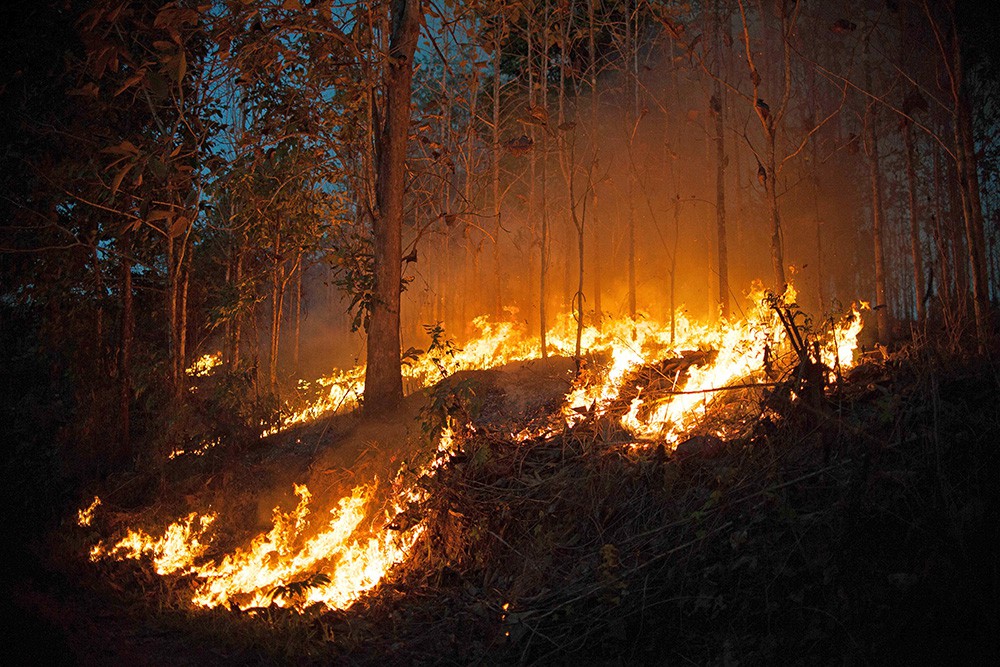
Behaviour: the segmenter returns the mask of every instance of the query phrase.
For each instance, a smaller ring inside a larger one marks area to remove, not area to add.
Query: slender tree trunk
[[[810,150],[810,177],[815,233],[816,253],[815,266],[817,297],[821,312],[826,308],[826,294],[824,280],[823,223],[820,210],[819,144],[819,132],[817,131],[809,138]],[[817,93],[815,68],[809,68],[809,88],[812,92],[811,113],[814,122],[818,118],[819,104]]]
[[[130,461],[133,455],[130,433],[130,410],[132,390],[131,381],[131,353],[134,335],[134,317],[132,283],[132,245],[131,236],[127,231],[121,241],[122,255],[120,293],[122,305],[121,328],[118,365],[119,383],[119,457],[124,462]]]
[[[766,146],[766,173],[764,177],[766,198],[770,223],[770,254],[775,288],[778,293],[784,293],[787,283],[784,269],[783,242],[781,228],[780,211],[777,199],[776,137],[773,127],[767,131]]]
[[[590,90],[590,128],[593,156],[593,163],[596,164],[598,152],[598,101],[596,49],[595,39],[596,31],[595,0],[587,0],[588,22],[588,47]],[[591,216],[593,232],[593,258],[592,266],[593,278],[594,324],[599,330],[602,320],[602,311],[601,294],[602,288],[600,259],[601,259],[600,231],[598,213],[598,194],[596,184],[591,184],[592,210]]]
[[[712,108],[715,118],[716,178],[716,228],[719,284],[718,303],[719,313],[722,318],[728,318],[730,314],[728,264],[728,246],[726,220],[726,171],[727,159],[725,147],[725,96],[720,82],[717,78],[714,84]],[[719,0],[715,0],[712,18],[712,27],[715,38],[713,42],[717,53],[718,77],[722,77],[722,50],[720,32],[720,15]]]
[[[419,34],[422,13],[421,0],[393,0],[390,9],[391,30],[388,59],[384,66],[385,96],[385,117],[378,141],[377,185],[376,196],[378,211],[374,221],[375,298],[369,323],[365,388],[365,410],[376,412],[396,407],[403,400],[400,349],[401,234],[405,185],[405,164],[410,114],[411,88],[414,54]]]
[[[969,268],[964,235],[964,203],[960,192],[958,171],[955,164],[952,160],[948,166],[947,182],[948,186],[948,209],[947,230],[949,238],[951,253],[951,264],[955,270],[956,286],[956,303],[960,305],[960,309],[964,317],[968,303],[969,293]]]
[[[301,325],[302,311],[302,267],[300,258],[296,274],[296,301],[294,328],[293,366],[297,376],[299,372],[300,360]]]
[[[277,393],[278,387],[277,369],[278,365],[278,355],[280,343],[280,332],[283,307],[284,283],[284,274],[285,266],[282,256],[283,249],[281,244],[280,225],[280,219],[277,224],[279,228],[276,233],[274,249],[274,261],[272,269],[272,299],[270,338],[270,347],[268,371],[269,388],[272,392]]]
[[[670,341],[672,345],[676,339],[676,313],[677,309],[676,300],[676,283],[677,261],[677,253],[679,248],[680,206],[681,201],[679,191],[674,201],[673,220],[674,234],[670,261],[669,288],[670,328]]]
[[[103,278],[97,238],[97,234],[95,231],[92,253],[94,288],[95,301],[96,307],[95,311],[94,338],[97,373],[101,375],[106,375],[108,365],[105,354],[104,335],[104,307],[106,291]]]
[[[492,195],[495,230],[493,253],[495,276],[495,306],[494,313],[495,317],[500,318],[503,312],[504,290],[503,291],[504,280],[501,268],[501,236],[502,228],[500,182],[500,158],[501,154],[500,125],[501,63],[501,39],[504,23],[504,19],[502,15],[498,19],[500,25],[495,28],[493,50],[493,87],[492,130],[493,157],[492,166]]]
[[[960,94],[955,130],[956,138],[956,154],[960,179],[959,188],[964,204],[964,222],[968,261],[972,275],[972,288],[973,306],[977,335],[981,350],[985,345],[987,335],[989,303],[988,297],[987,266],[985,248],[984,222],[980,192],[977,161],[972,136],[972,120],[964,88]]]
[[[472,175],[475,168],[476,134],[476,126],[479,91],[479,71],[474,64],[472,86],[469,104],[469,116],[464,153],[465,169],[464,177],[463,208],[467,210],[474,209],[472,190],[473,179]],[[480,259],[481,243],[475,243],[472,235],[479,232],[472,232],[473,228],[466,219],[464,229],[468,246],[472,253],[472,269],[470,273],[467,263],[464,278],[467,288],[464,292],[463,304],[467,305],[471,295],[474,314],[479,314],[482,306],[482,281],[480,273]],[[461,321],[464,336],[468,336],[470,325],[465,306],[463,307]]]
[[[168,354],[170,361],[171,384],[173,396],[179,399],[181,383],[180,376],[182,371],[179,367],[178,358],[179,341],[178,336],[178,269],[175,259],[175,239],[168,237],[166,241],[167,267],[167,304],[169,332],[168,347]]]
[[[232,325],[232,337],[230,346],[231,354],[231,361],[230,366],[232,371],[239,370],[241,363],[242,313],[237,312]],[[238,247],[235,250],[233,276],[233,280],[238,290],[242,290],[243,248],[243,241],[241,237]],[[240,297],[242,300],[242,293],[240,292]]]
[[[178,313],[178,360],[180,371],[180,376],[184,381],[185,375],[186,364],[187,342],[188,294],[190,280],[190,264],[188,263],[183,267],[182,272],[183,276],[180,289]]]
[[[535,125],[531,124],[528,129],[531,145],[529,164],[528,204],[528,231],[530,235],[532,249],[540,235],[536,218],[537,210],[538,150],[539,143]],[[534,34],[533,16],[529,14],[526,18],[525,25],[525,35],[527,51],[527,58],[526,63],[528,86],[527,94],[529,109],[533,112],[536,105]],[[530,265],[528,272],[528,284],[527,293],[530,297],[527,310],[533,314],[536,305],[534,301],[536,293],[535,279],[536,273],[535,262],[538,255],[531,253]],[[530,328],[534,323],[525,318],[526,323]]]
[[[890,310],[887,297],[884,240],[884,211],[881,190],[881,177],[879,155],[877,123],[877,108],[874,100],[868,103],[866,117],[867,149],[873,222],[873,236],[875,259],[876,304],[877,314],[878,340],[883,343],[889,341],[890,331]]]
[[[637,74],[635,70],[636,58],[635,36],[633,35],[632,16],[633,10],[631,1],[626,1],[625,30],[625,54],[628,66],[626,74],[626,91],[629,98],[626,115],[627,146],[629,159],[628,172],[627,209],[628,213],[627,228],[628,313],[630,318],[635,319],[637,311],[636,242],[635,192],[636,186],[634,133],[638,115],[638,93]],[[633,339],[637,336],[634,326],[632,332]]]
[[[935,146],[933,150],[934,208],[934,238],[939,270],[938,292],[943,310],[950,315],[952,302],[951,295],[954,286],[950,268],[947,238],[944,227],[942,200],[942,185],[940,149]]]
[[[912,261],[914,296],[916,303],[916,313],[918,322],[922,323],[926,321],[925,296],[925,290],[921,241],[921,233],[916,200],[916,176],[914,162],[914,145],[910,121],[903,119],[902,130],[904,142],[910,229],[910,249]]]
[[[539,279],[539,320],[541,358],[547,358],[547,328],[546,305],[549,237],[547,187],[548,141],[549,126],[546,120],[546,125],[541,135],[541,229],[539,255],[540,264]],[[544,18],[541,45],[541,66],[539,79],[540,91],[540,105],[547,120],[548,114],[548,90],[549,16],[550,8],[548,0],[546,0],[544,8]]]

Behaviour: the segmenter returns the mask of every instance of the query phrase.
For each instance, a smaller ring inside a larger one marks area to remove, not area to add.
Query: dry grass
[[[654,444],[636,449],[613,418],[591,416],[572,429],[561,428],[556,402],[536,406],[513,423],[497,412],[461,433],[462,451],[446,466],[420,481],[431,493],[415,514],[428,527],[411,558],[374,592],[345,612],[313,608],[302,614],[274,608],[247,613],[189,610],[183,602],[188,581],[153,578],[143,566],[109,563],[81,578],[85,587],[135,623],[187,638],[193,663],[206,655],[238,663],[474,664],[631,663],[889,662],[996,659],[997,573],[992,548],[997,544],[999,400],[997,371],[985,360],[971,362],[938,355],[930,346],[904,348],[887,360],[865,362],[828,393],[821,410],[783,399],[773,388],[733,391],[709,410],[700,430],[738,433],[721,446],[681,458]],[[539,435],[522,442],[510,436],[524,428]]]

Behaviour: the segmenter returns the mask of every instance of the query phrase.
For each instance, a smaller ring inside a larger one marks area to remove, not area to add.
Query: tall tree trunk
[[[760,86],[762,79],[754,60],[744,0],[738,0],[741,15],[742,33],[747,65],[752,85],[751,98],[754,102],[754,110],[760,122],[765,139],[764,165],[758,161],[758,175],[764,184],[770,227],[770,250],[774,288],[779,293],[784,293],[787,283],[785,276],[780,214],[777,198],[777,186],[778,166],[776,153],[777,145],[777,131],[788,104],[791,82],[790,49],[790,37],[788,33],[788,19],[784,2],[777,2],[778,17],[780,21],[782,41],[784,52],[784,92],[778,110],[772,111],[768,103],[761,97]]]
[[[178,270],[175,249],[175,239],[169,236],[166,240],[167,270],[167,304],[169,333],[168,344],[168,354],[170,361],[170,371],[171,387],[174,398],[179,398],[181,394],[181,377],[182,370],[179,366],[178,359],[179,340],[178,335]]]
[[[96,305],[94,327],[94,350],[96,365],[96,372],[102,376],[106,375],[108,365],[105,354],[104,335],[104,320],[105,288],[99,252],[99,243],[97,239],[97,233],[95,230],[93,243],[92,254],[94,289],[94,301]]]
[[[302,268],[301,259],[297,263],[298,267],[296,274],[296,305],[295,310],[293,352],[293,367],[297,376],[299,372],[300,360],[301,326],[302,310]]]
[[[403,400],[400,349],[401,234],[405,185],[405,163],[410,116],[411,88],[414,54],[419,34],[422,13],[421,0],[393,0],[390,9],[391,28],[388,59],[384,66],[384,123],[378,139],[378,151],[376,196],[378,211],[373,224],[375,281],[375,297],[369,322],[364,400],[366,411],[378,412],[396,407]]]
[[[536,219],[537,207],[538,149],[539,145],[536,126],[533,122],[528,129],[531,146],[529,162],[529,176],[527,209],[528,223],[528,232],[530,236],[532,249],[539,236],[539,232]],[[530,14],[526,17],[525,26],[525,36],[527,52],[526,64],[528,88],[527,93],[529,109],[533,112],[536,105],[534,34],[534,17]],[[529,297],[527,309],[531,319],[536,305],[534,299],[536,294],[535,277],[535,262],[538,255],[531,253],[530,264],[528,268],[528,282],[527,293]],[[527,316],[525,321],[529,329],[534,325]]]
[[[277,373],[280,338],[281,319],[283,308],[284,282],[284,272],[285,266],[282,256],[283,249],[281,243],[280,220],[279,218],[275,239],[274,250],[274,257],[272,269],[272,298],[268,375],[269,388],[274,393],[278,393],[278,382]]]
[[[884,211],[881,190],[881,177],[879,156],[876,100],[868,101],[865,121],[867,138],[867,159],[869,170],[871,201],[873,221],[873,238],[875,258],[876,301],[878,340],[883,343],[889,341],[890,329],[890,310],[887,297],[884,240]]]
[[[634,320],[637,312],[636,241],[636,227],[635,204],[636,174],[634,137],[638,115],[638,91],[635,37],[632,24],[633,7],[631,1],[626,1],[625,6],[625,55],[627,59],[626,88],[628,103],[626,115],[627,147],[629,160],[628,171],[627,209],[628,213],[627,232],[628,310],[629,317]],[[637,332],[633,326],[632,335],[634,341]]]
[[[190,263],[186,263],[182,269],[182,273],[183,277],[181,283],[178,308],[178,360],[180,371],[180,375],[183,381],[185,377],[187,343],[188,293],[190,281]]]
[[[726,172],[727,158],[725,148],[725,124],[724,120],[725,98],[720,81],[716,78],[715,82],[711,107],[715,117],[716,171],[716,229],[719,284],[718,305],[720,317],[728,319],[730,310],[729,295],[727,229],[726,224]],[[720,18],[719,0],[715,0],[712,17],[712,27],[715,37],[713,44],[716,50],[716,55],[719,71],[717,75],[722,77],[722,49],[720,33]]]
[[[501,318],[503,311],[504,289],[503,291],[504,280],[501,268],[501,236],[502,228],[500,182],[500,159],[501,153],[500,128],[501,58],[501,38],[505,22],[502,14],[497,18],[500,23],[494,30],[494,38],[492,63],[493,75],[492,140],[493,149],[492,172],[492,196],[495,230],[493,254],[495,277],[495,296],[494,317]]]
[[[943,217],[942,195],[941,152],[939,147],[935,146],[933,150],[934,208],[934,238],[939,270],[938,292],[942,307],[946,314],[950,315],[952,300],[951,296],[954,285],[951,275],[950,265],[948,257],[948,246]]]
[[[921,241],[921,232],[917,209],[916,194],[916,177],[914,161],[914,144],[912,134],[911,123],[905,118],[902,123],[902,130],[904,142],[910,229],[910,249],[912,264],[914,293],[917,319],[920,324],[926,320],[925,286],[923,272],[923,263]]]
[[[587,0],[588,22],[588,48],[590,91],[590,128],[593,157],[593,164],[597,163],[598,147],[598,104],[596,51],[595,36],[597,30],[595,12],[595,0]],[[593,275],[594,325],[600,329],[602,317],[602,307],[601,298],[602,286],[600,261],[601,257],[600,233],[598,213],[598,193],[596,184],[590,184],[592,201],[591,225],[593,229],[593,256],[592,269]]]
[[[230,367],[232,371],[237,371],[240,367],[241,363],[242,315],[240,307],[235,316],[232,325],[230,349],[231,353]],[[242,300],[243,239],[241,234],[241,238],[238,241],[238,245],[234,251],[233,266],[233,284],[236,285],[239,294],[238,298]]]
[[[463,210],[474,210],[472,190],[473,179],[472,174],[475,168],[476,138],[476,126],[479,91],[479,69],[473,64],[473,78],[469,104],[469,116],[464,153],[464,173]],[[470,296],[472,296],[472,312],[478,315],[482,306],[482,281],[480,273],[480,252],[483,244],[474,242],[472,227],[465,219],[464,231],[469,249],[472,251],[472,268],[471,273],[466,261],[464,280],[467,287],[463,292],[463,306],[461,320],[463,337],[469,334],[470,324],[466,309]]]
[[[119,396],[119,458],[124,462],[130,461],[133,454],[131,440],[130,410],[132,390],[131,379],[131,353],[134,335],[134,317],[132,283],[132,243],[130,233],[126,232],[121,241],[121,265],[120,296],[122,305],[121,326],[118,364]]]
[[[972,135],[972,118],[963,84],[960,89],[955,129],[956,141],[956,154],[959,177],[959,189],[963,201],[964,223],[968,260],[972,275],[972,292],[974,315],[978,340],[981,348],[985,345],[987,335],[989,303],[988,296],[987,267],[985,247],[984,221],[981,202],[977,160]]]
[[[777,199],[777,191],[776,138],[773,124],[766,129],[766,159],[765,173],[763,177],[770,224],[770,253],[775,290],[779,293],[784,293],[787,283],[784,268],[783,245],[780,216],[780,211]]]
[[[548,216],[547,186],[548,144],[548,124],[541,134],[542,139],[541,158],[541,220],[539,294],[540,340],[541,354],[543,359],[547,358],[547,324],[546,309],[549,233]],[[550,9],[548,0],[546,0],[544,10],[543,36],[541,45],[542,49],[540,76],[540,104],[547,119],[548,99],[548,51],[549,13]]]

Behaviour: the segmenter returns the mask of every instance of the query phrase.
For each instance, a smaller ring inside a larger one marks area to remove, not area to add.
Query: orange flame
[[[298,608],[317,603],[342,609],[379,584],[391,568],[404,560],[424,530],[420,522],[406,530],[392,530],[375,520],[381,511],[387,520],[426,495],[416,483],[396,485],[395,497],[384,503],[377,500],[377,479],[342,498],[328,514],[311,510],[312,495],[306,486],[295,486],[298,505],[287,513],[274,508],[272,529],[218,560],[205,559],[216,514],[190,514],[170,524],[158,538],[134,529],[108,548],[101,542],[91,550],[91,560],[150,557],[158,574],[194,574],[196,583],[191,602],[200,606],[236,605],[243,609],[274,604]],[[588,410],[606,411],[618,397],[623,380],[630,372],[659,359],[676,357],[686,350],[715,350],[702,364],[688,366],[683,379],[673,378],[672,392],[648,405],[641,388],[620,423],[637,437],[652,438],[672,446],[694,425],[716,389],[759,376],[763,372],[765,350],[778,351],[785,335],[775,311],[768,306],[760,288],[751,295],[752,304],[742,320],[723,321],[712,327],[696,324],[678,311],[673,328],[647,320],[622,319],[603,322],[601,328],[587,326],[582,333],[582,346],[590,353],[610,357],[605,369],[580,382],[566,395],[562,415],[571,426]],[[538,342],[510,323],[493,323],[478,317],[473,323],[480,333],[462,347],[440,357],[424,353],[403,369],[410,386],[421,387],[448,373],[463,369],[487,368],[538,356]],[[317,380],[328,389],[320,399],[285,418],[283,427],[356,406],[363,389],[363,366]],[[857,308],[821,336],[821,361],[831,368],[848,368],[853,363],[862,321]],[[547,336],[550,352],[569,356],[575,351],[576,322],[570,315],[561,317]],[[441,434],[434,459],[418,472],[418,476],[443,465],[458,448],[452,423]],[[89,525],[100,499],[78,513],[79,525]],[[521,440],[543,433],[522,431],[512,437]],[[794,290],[782,297],[789,306],[794,302]]]

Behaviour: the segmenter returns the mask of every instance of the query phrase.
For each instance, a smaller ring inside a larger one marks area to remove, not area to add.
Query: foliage
[[[480,404],[478,399],[476,382],[471,378],[457,380],[448,378],[450,374],[445,360],[460,351],[452,338],[447,338],[441,322],[433,324],[424,324],[424,330],[432,338],[426,356],[438,370],[441,381],[434,384],[425,390],[428,400],[419,412],[422,428],[432,441],[437,441],[443,431],[447,428],[465,428],[479,414]]]
[[[374,257],[369,234],[350,228],[339,240],[328,257],[333,264],[335,272],[334,284],[350,296],[348,310],[352,317],[351,330],[356,332],[360,329],[367,330],[370,319],[371,310],[375,297]]]

